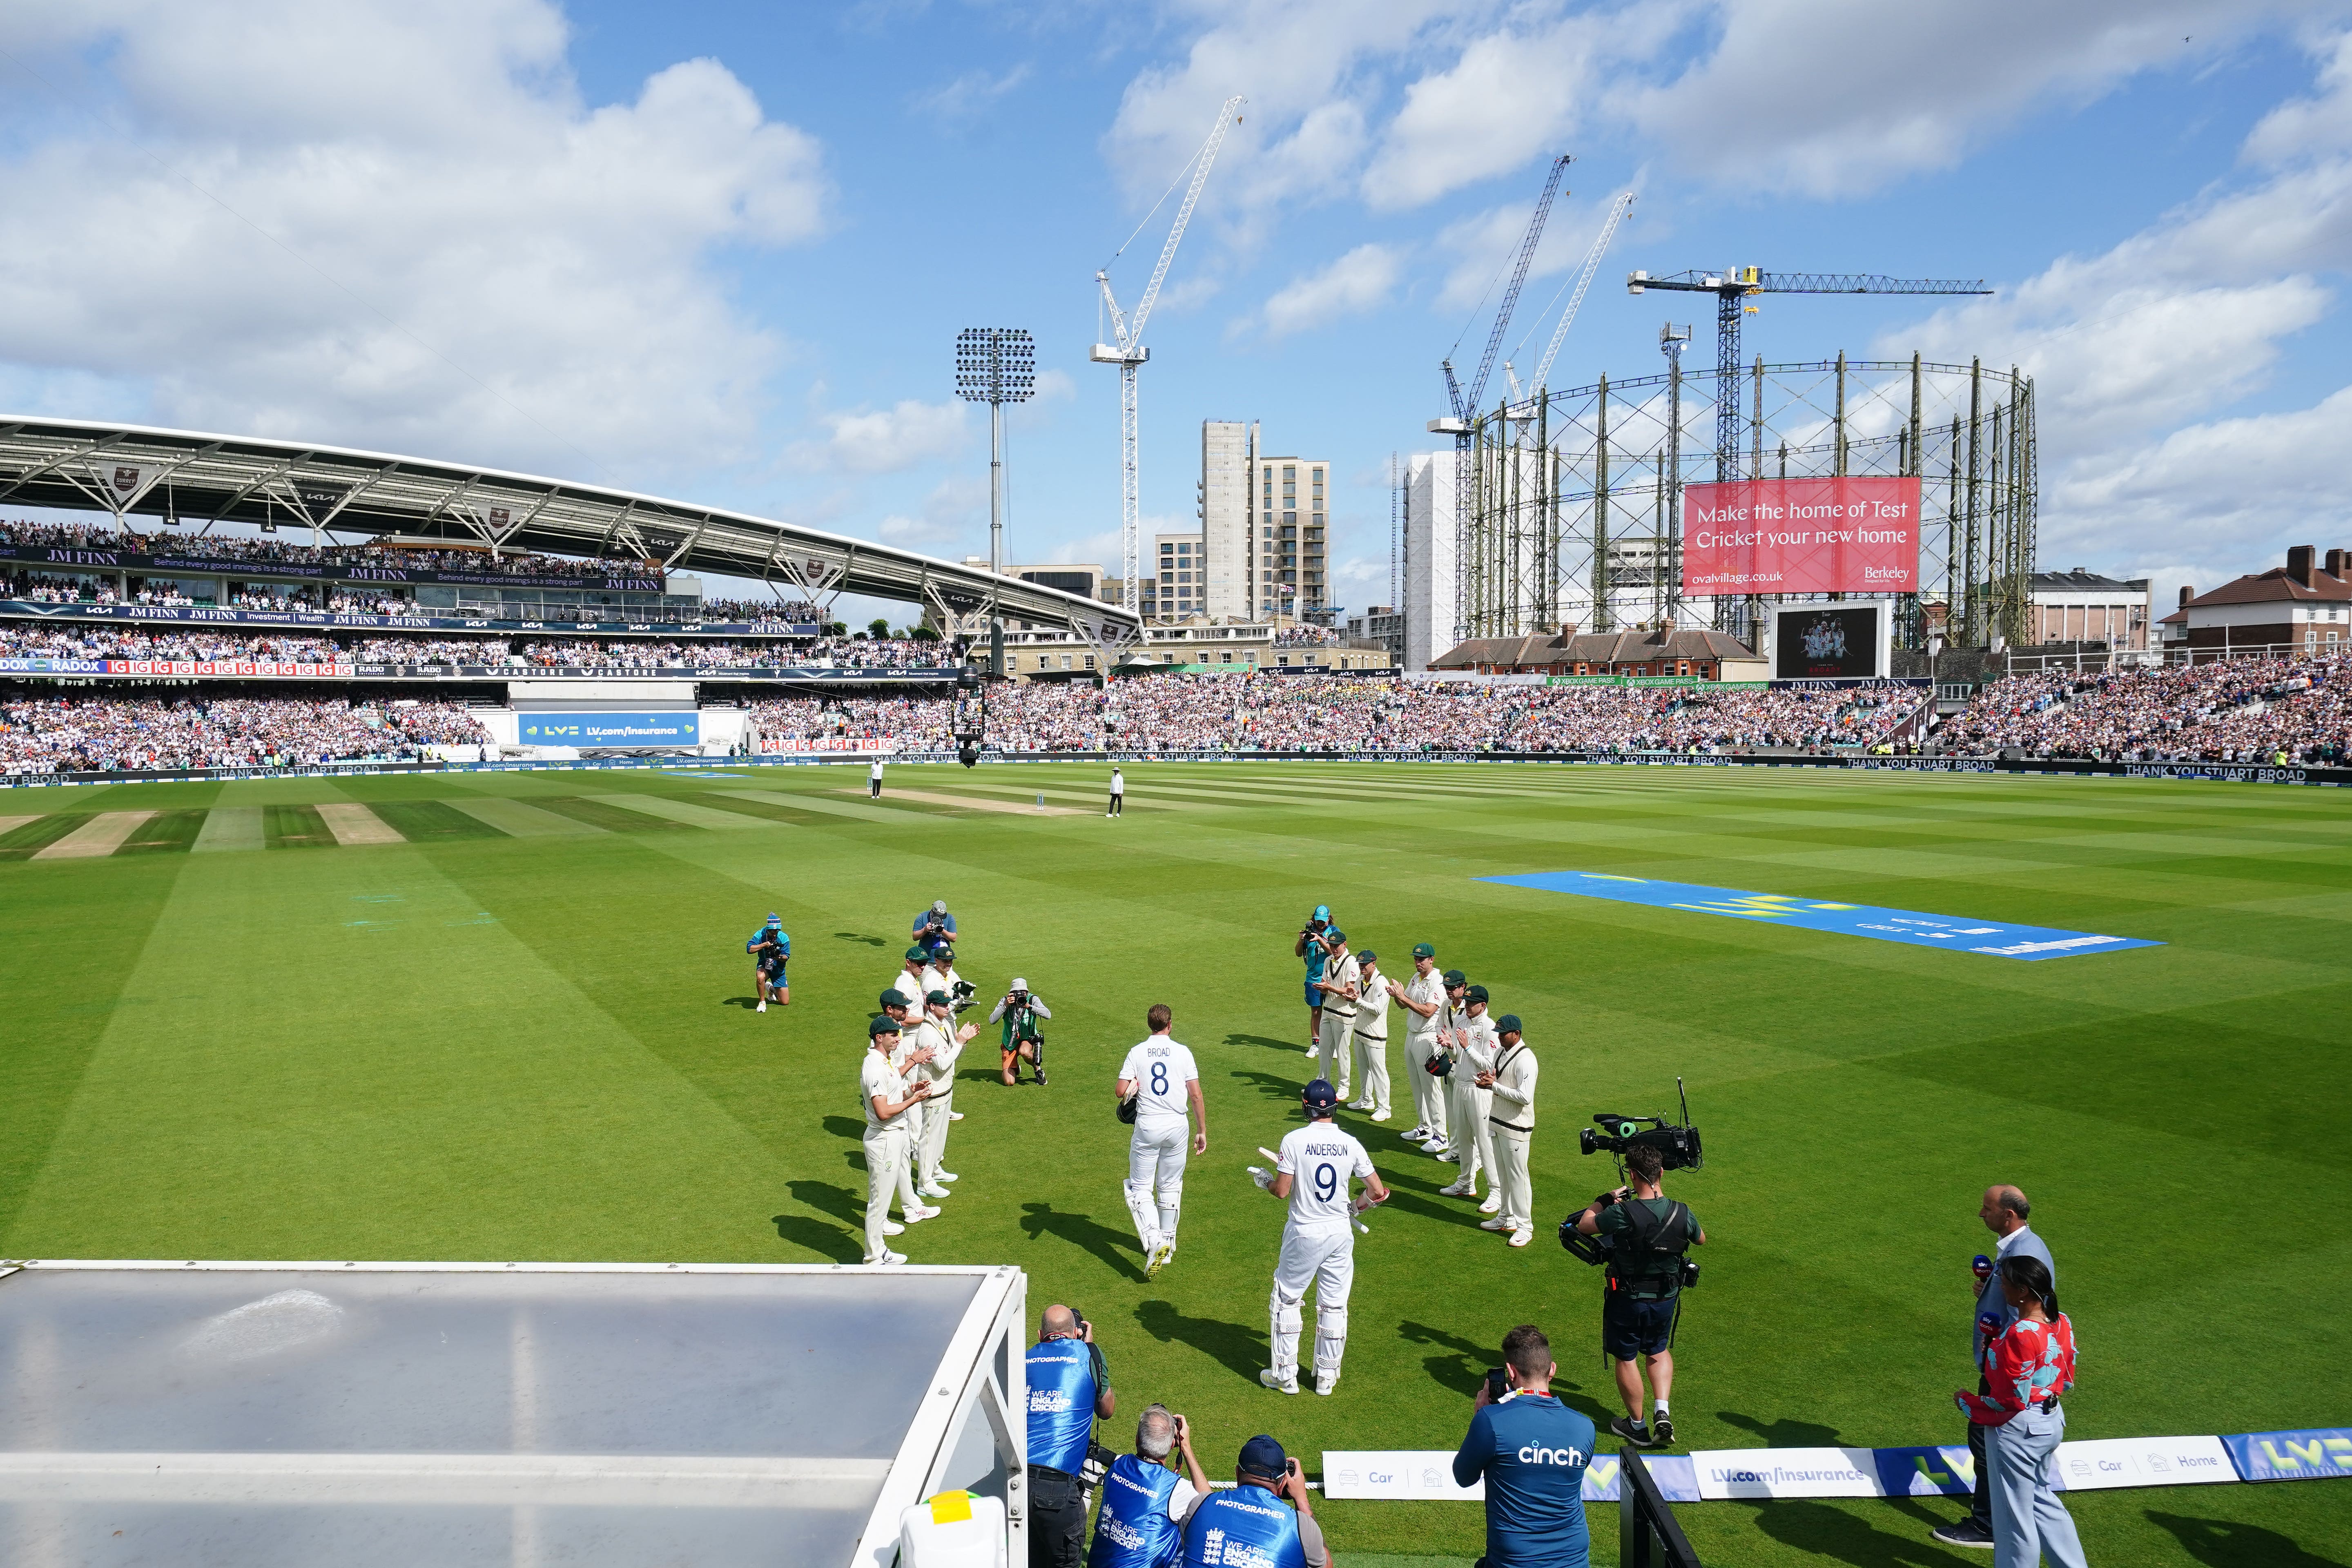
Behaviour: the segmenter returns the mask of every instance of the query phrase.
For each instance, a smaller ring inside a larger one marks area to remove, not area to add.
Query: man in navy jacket
[[[1534,1325],[1519,1325],[1504,1336],[1503,1353],[1507,1389],[1498,1403],[1482,1382],[1473,1421],[1453,1465],[1456,1484],[1467,1487],[1483,1477],[1486,1484],[1486,1563],[1489,1568],[1587,1568],[1589,1540],[1580,1491],[1596,1435],[1591,1420],[1565,1405],[1549,1391],[1549,1378],[1556,1373],[1547,1337]]]

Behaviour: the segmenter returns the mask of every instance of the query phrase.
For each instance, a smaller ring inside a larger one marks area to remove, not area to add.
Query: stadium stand
[[[373,634],[240,633],[163,630],[52,622],[0,622],[0,658],[289,660],[422,666],[595,668],[938,668],[945,657],[940,644],[914,639],[822,639],[814,641],[744,644],[718,640],[691,642],[552,637],[437,637]]]
[[[2068,672],[2006,677],[1986,686],[1936,736],[1937,750],[1976,754],[2014,750],[2032,757],[2150,762],[2294,762],[2339,766],[2352,750],[2352,655],[2340,654],[2292,661],[2237,660],[2080,675]]]
[[[173,551],[214,560],[297,565],[390,566],[525,576],[600,577],[619,574],[645,574],[648,564],[634,559],[591,559],[509,552],[493,559],[487,550],[438,550],[365,544],[317,546],[242,535],[199,535],[180,531],[144,534],[85,524],[61,525],[0,519],[0,545],[52,549],[116,551],[138,555]]]
[[[0,703],[0,771],[14,775],[92,771],[117,772],[293,766],[332,762],[407,762],[424,759],[434,745],[482,745],[491,737],[462,705],[442,702],[353,703],[346,700],[257,699],[204,697],[173,700],[20,697]]]

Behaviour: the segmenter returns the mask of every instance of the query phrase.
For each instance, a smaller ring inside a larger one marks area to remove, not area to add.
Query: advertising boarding
[[[700,743],[699,719],[697,711],[571,711],[563,712],[524,712],[518,714],[518,741],[520,745],[600,749],[694,749]]]
[[[1922,482],[1916,477],[1836,477],[1690,484],[1684,490],[1683,592],[1693,596],[1831,593],[1892,594],[1917,592]]]

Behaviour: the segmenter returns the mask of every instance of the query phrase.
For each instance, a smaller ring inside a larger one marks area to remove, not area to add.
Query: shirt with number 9
[[[1372,1175],[1373,1165],[1361,1142],[1329,1121],[1317,1121],[1293,1130],[1281,1141],[1276,1170],[1293,1176],[1288,1223],[1297,1227],[1345,1227],[1352,1217],[1351,1179]]]

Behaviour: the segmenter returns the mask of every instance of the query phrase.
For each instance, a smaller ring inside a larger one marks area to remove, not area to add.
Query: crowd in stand
[[[352,761],[396,762],[420,760],[435,746],[480,746],[490,736],[462,705],[427,702],[360,703],[341,700],[194,698],[176,700],[19,697],[0,703],[0,773],[15,775],[73,772],[285,767]]]
[[[1989,684],[1937,736],[1937,750],[1975,753],[2016,750],[2032,757],[2159,762],[2292,762],[2340,766],[2352,750],[2352,654],[2289,661],[2237,660],[2082,675],[2071,672],[2011,676]]]
[[[1505,687],[1366,677],[1168,676],[1117,681],[1108,689],[1066,685],[999,686],[988,694],[990,744],[1012,752],[1090,750],[1101,745],[1145,752],[1304,752],[1410,753],[1465,751],[1624,752],[1659,750],[1721,752],[1876,744],[1917,710],[1925,693],[1895,685],[1836,690],[1743,690],[1700,688]],[[912,750],[945,744],[951,711],[945,699],[911,698],[876,702],[811,694],[764,700],[752,706],[752,724],[766,750],[790,751],[800,742],[848,737]]]
[[[443,637],[386,634],[319,634],[165,628],[58,622],[0,622],[0,658],[334,662],[419,666],[436,664],[484,668],[938,668],[945,654],[936,642],[838,638],[793,644],[740,644],[721,640],[695,642],[551,637]]]
[[[0,545],[115,551],[135,554],[172,554],[218,560],[312,565],[377,566],[535,577],[558,576],[590,577],[657,575],[658,568],[635,559],[603,560],[507,552],[493,557],[487,549],[431,550],[367,544],[315,546],[261,536],[168,531],[146,534],[87,524],[62,525],[0,519]]]
[[[1313,625],[1303,624],[1278,628],[1273,635],[1273,645],[1277,647],[1294,647],[1336,646],[1343,641],[1342,634],[1331,628]]]

